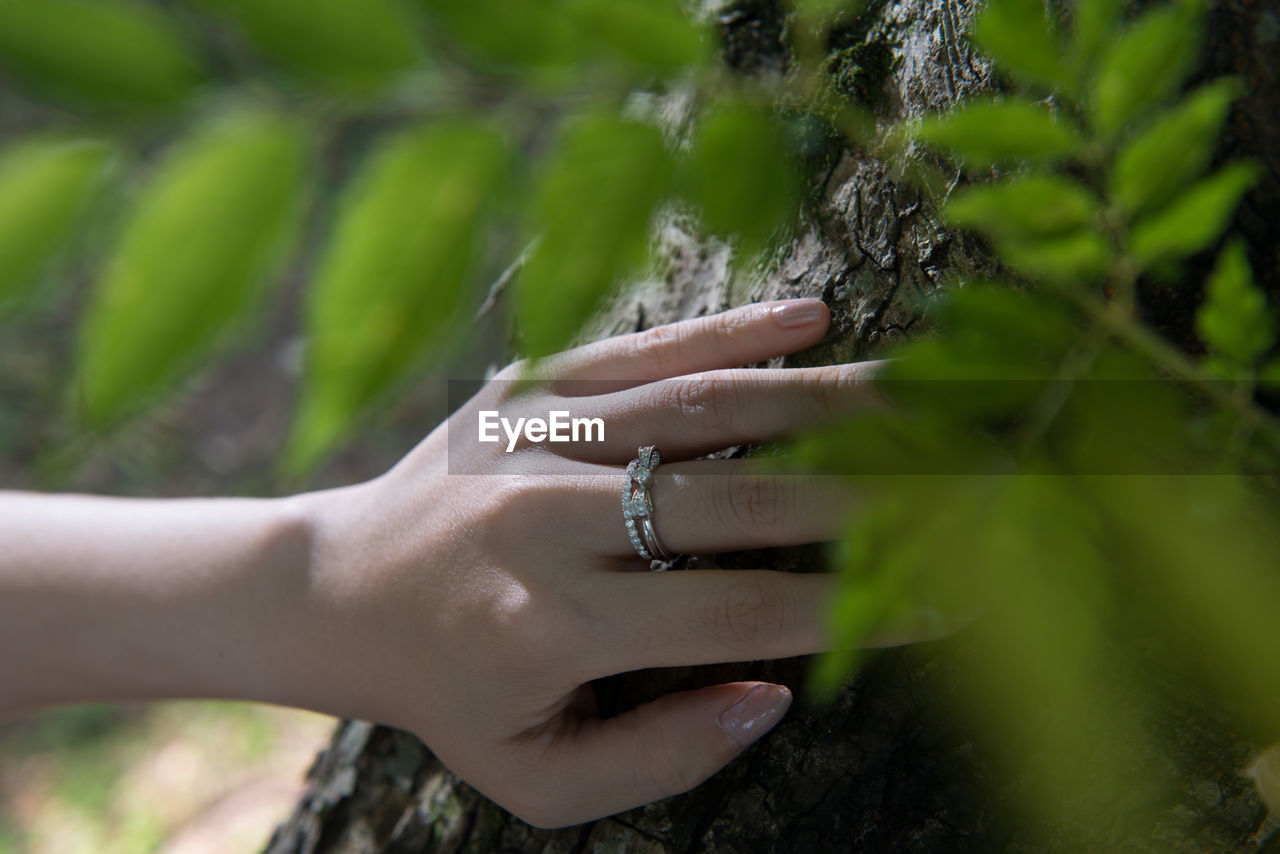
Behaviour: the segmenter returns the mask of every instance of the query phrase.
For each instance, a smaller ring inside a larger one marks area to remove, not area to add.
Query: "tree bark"
[[[709,781],[689,793],[615,817],[560,831],[539,831],[510,816],[448,772],[415,737],[383,727],[345,721],[311,770],[306,795],[269,844],[268,854],[442,852],[747,852],[1079,851],[1080,839],[1018,814],[1018,781],[1003,778],[981,737],[956,720],[951,710],[959,676],[952,653],[967,642],[964,633],[950,640],[879,653],[829,706],[808,702],[803,695],[776,730]],[[969,238],[946,231],[928,200],[889,178],[882,163],[858,151],[844,150],[820,176],[810,221],[766,276],[732,277],[729,248],[697,238],[675,221],[663,228],[666,276],[626,291],[603,315],[593,334],[616,334],[761,299],[817,295],[833,309],[832,330],[819,346],[782,362],[788,365],[825,364],[871,357],[887,342],[922,326],[921,303],[949,277],[988,269],[989,262]],[[1135,803],[1133,826],[1097,828],[1090,846],[1135,851],[1222,852],[1280,850],[1274,825],[1241,772],[1255,746],[1233,741],[1229,727],[1170,675],[1166,711],[1179,769],[1169,771],[1179,799],[1152,819]],[[1261,159],[1267,176],[1242,209],[1237,225],[1249,239],[1256,271],[1273,299],[1279,294],[1273,224],[1280,213],[1280,108],[1274,52],[1280,27],[1274,7],[1260,0],[1232,0],[1212,12],[1206,72],[1244,75],[1250,93],[1234,114],[1227,148]],[[846,68],[886,119],[942,108],[989,83],[988,70],[962,40],[974,0],[906,0],[869,5],[866,38],[891,37],[896,64],[882,79],[868,68]],[[634,673],[598,683],[602,712],[616,712],[674,690],[740,679],[762,679],[803,687],[805,659]],[[727,64],[747,74],[785,65],[784,20],[773,0],[743,0],[719,11]],[[1195,347],[1191,319],[1198,294],[1175,295],[1147,289],[1142,303],[1148,320],[1181,345]],[[813,570],[822,553],[815,549],[789,549],[697,559],[695,566],[764,566]]]

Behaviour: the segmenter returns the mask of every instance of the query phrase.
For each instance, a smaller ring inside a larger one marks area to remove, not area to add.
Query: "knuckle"
[[[734,475],[725,480],[725,492],[721,501],[716,503],[722,518],[718,520],[730,530],[746,532],[775,529],[788,519],[795,503],[793,491],[781,485],[776,479],[755,475]]]
[[[706,319],[706,328],[718,347],[749,341],[759,335],[758,316],[754,310],[747,311],[730,311],[721,313]]]
[[[864,381],[859,375],[842,366],[824,366],[816,372],[811,382],[811,387],[824,413],[837,413],[850,410],[857,399]]]
[[[719,434],[732,431],[733,426],[733,403],[734,391],[732,381],[724,379],[717,379],[715,375],[709,373],[684,378],[669,385],[667,407],[682,421],[681,426],[688,426],[691,422],[706,433]]]
[[[741,579],[736,579],[711,601],[706,618],[716,636],[732,642],[750,646],[772,644],[780,640],[786,620],[787,602],[784,591],[780,584],[759,574],[744,571]]]
[[[687,342],[687,335],[681,324],[669,324],[652,328],[636,334],[632,338],[632,357],[644,371],[652,375],[668,376],[679,372]]]

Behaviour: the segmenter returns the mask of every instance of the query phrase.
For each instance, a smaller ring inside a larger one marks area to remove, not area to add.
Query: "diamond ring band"
[[[637,458],[629,463],[626,469],[622,501],[624,523],[632,545],[639,556],[647,560],[670,561],[674,556],[665,549],[658,538],[653,521],[653,505],[650,491],[656,470],[662,460],[655,446],[649,445],[638,448]]]

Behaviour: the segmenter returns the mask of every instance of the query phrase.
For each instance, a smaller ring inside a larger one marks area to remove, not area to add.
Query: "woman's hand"
[[[296,498],[312,535],[306,629],[294,639],[299,667],[291,703],[384,722],[416,732],[450,768],[516,815],[538,826],[562,826],[598,818],[688,790],[711,775],[771,728],[791,704],[786,687],[737,682],[670,695],[615,718],[598,719],[590,680],[630,670],[795,656],[824,650],[824,620],[833,580],[827,575],[748,570],[650,573],[629,542],[620,507],[625,467],[641,445],[656,445],[663,458],[652,489],[656,534],[671,553],[703,553],[805,543],[834,538],[849,504],[825,479],[755,475],[739,461],[690,461],[716,449],[780,436],[866,402],[870,364],[784,370],[731,369],[813,345],[828,328],[828,309],[817,299],[756,305],[591,344],[549,361],[549,382],[529,394],[516,365],[500,374],[389,473],[367,484]],[[480,443],[478,413],[544,417],[556,410],[604,422],[604,441],[559,443]]]

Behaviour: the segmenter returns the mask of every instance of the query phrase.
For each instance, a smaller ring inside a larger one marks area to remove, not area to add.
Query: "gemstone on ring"
[[[643,446],[638,449],[637,458],[629,463],[626,469],[622,498],[622,506],[624,522],[631,544],[640,557],[647,560],[670,560],[673,556],[660,544],[653,523],[653,505],[649,489],[653,482],[654,473],[661,460],[660,455],[654,446]]]

